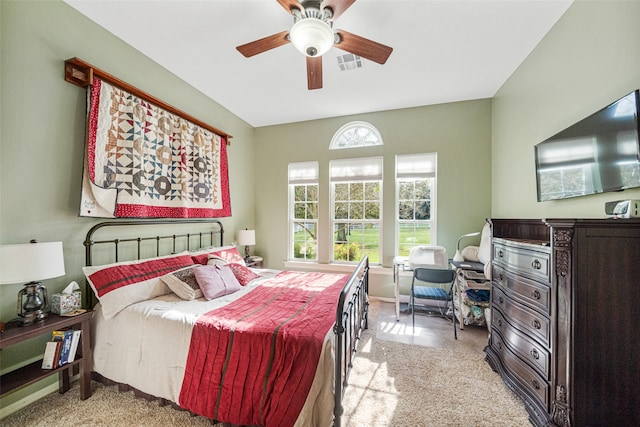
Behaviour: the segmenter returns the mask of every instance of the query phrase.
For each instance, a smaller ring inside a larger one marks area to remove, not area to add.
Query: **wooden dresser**
[[[525,403],[532,423],[537,426],[640,426],[640,219],[550,219],[542,220],[492,219],[492,273],[491,336],[486,351],[487,361],[502,377],[505,382]]]

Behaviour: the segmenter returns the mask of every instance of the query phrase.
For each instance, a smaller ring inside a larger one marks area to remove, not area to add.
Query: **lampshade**
[[[240,230],[238,233],[238,245],[249,246],[255,245],[255,230],[250,230],[246,229],[244,230]]]
[[[290,40],[297,50],[307,56],[312,57],[321,56],[329,50],[334,43],[334,34],[332,29],[328,23],[316,18],[310,17],[299,20],[294,24],[289,33]]]
[[[58,277],[65,274],[62,242],[48,242],[44,243],[32,243],[26,244],[4,245],[0,246],[0,284],[6,284],[21,283],[37,281]]]

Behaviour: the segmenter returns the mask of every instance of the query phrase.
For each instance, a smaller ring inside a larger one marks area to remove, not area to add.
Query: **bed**
[[[341,426],[342,400],[361,332],[368,327],[368,260],[365,255],[350,275],[247,268],[235,247],[224,245],[224,228],[218,220],[182,219],[178,220],[117,220],[97,224],[88,231],[84,244],[86,252],[87,305],[97,310],[92,322],[92,378],[110,384],[118,384],[123,390],[132,389],[137,393],[228,425],[291,426]]]

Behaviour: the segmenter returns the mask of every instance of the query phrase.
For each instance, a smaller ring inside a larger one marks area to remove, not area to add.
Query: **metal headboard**
[[[224,239],[224,229],[222,223],[215,219],[148,219],[144,220],[117,220],[98,223],[88,231],[84,242],[85,250],[85,266],[93,266],[93,251],[97,245],[113,245],[114,262],[120,262],[120,244],[134,244],[136,255],[133,259],[139,260],[144,257],[142,251],[144,242],[155,242],[155,256],[160,256],[187,250],[191,250],[209,246],[222,246]],[[201,224],[200,230],[196,232],[184,232],[168,234],[163,234],[167,229],[163,229],[160,233],[157,228],[149,229],[148,233],[143,230],[136,230],[137,237],[117,237],[125,227],[160,226],[164,225],[177,226],[186,224]],[[116,227],[116,237],[103,240],[94,240],[94,234],[105,227]],[[87,306],[92,308],[94,301],[93,293],[87,283],[85,292]],[[160,243],[170,240],[171,246],[169,251],[162,251],[163,247]],[[219,241],[216,243],[216,235],[219,235]]]

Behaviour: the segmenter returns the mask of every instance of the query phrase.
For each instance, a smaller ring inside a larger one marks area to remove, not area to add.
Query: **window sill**
[[[351,273],[355,269],[356,265],[352,264],[326,263],[309,262],[289,261],[285,261],[284,264],[285,269],[295,270],[323,272],[340,273]],[[370,265],[369,271],[371,275],[392,275],[393,272],[392,268],[384,267],[378,265],[372,266]]]

